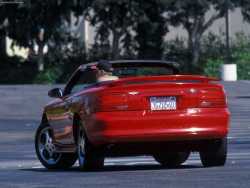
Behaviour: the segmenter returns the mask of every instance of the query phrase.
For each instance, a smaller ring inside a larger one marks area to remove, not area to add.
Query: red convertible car
[[[82,65],[77,69],[63,90],[56,88],[49,91],[49,96],[57,99],[45,106],[41,124],[36,132],[35,145],[37,155],[42,164],[49,169],[63,169],[71,167],[78,158],[80,168],[86,170],[101,169],[104,165],[104,158],[108,156],[146,155],[151,155],[161,164],[167,167],[175,167],[185,162],[193,151],[199,152],[202,164],[206,167],[211,166],[221,166],[225,164],[227,153],[227,136],[229,128],[230,116],[224,89],[215,79],[202,76],[186,75],[180,75],[176,64],[171,62],[150,60],[132,60],[110,61],[114,70],[113,74],[120,79],[111,81],[97,82],[96,77],[96,63]]]

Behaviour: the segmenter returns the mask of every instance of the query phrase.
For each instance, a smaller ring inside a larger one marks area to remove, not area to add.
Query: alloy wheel
[[[61,154],[56,152],[56,149],[54,144],[53,143],[51,131],[52,130],[48,127],[47,127],[43,129],[38,136],[38,145],[39,153],[42,159],[48,163],[48,164],[52,165],[56,164],[61,157]]]

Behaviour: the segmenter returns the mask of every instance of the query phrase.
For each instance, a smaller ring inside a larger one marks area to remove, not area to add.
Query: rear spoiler
[[[136,77],[122,78],[118,80],[109,82],[108,83],[112,86],[128,83],[145,82],[164,82],[164,81],[185,83],[188,82],[190,83],[195,82],[199,82],[206,83],[214,81],[220,81],[220,79],[210,77],[194,75],[169,75],[167,76],[150,76]]]

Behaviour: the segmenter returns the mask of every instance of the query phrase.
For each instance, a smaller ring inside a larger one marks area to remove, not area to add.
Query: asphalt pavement
[[[47,90],[50,86],[25,86],[25,88],[12,86],[10,87],[4,86],[0,87],[0,95],[5,97],[0,99],[0,188],[55,188],[68,187],[66,188],[85,187],[122,187],[126,188],[135,187],[141,188],[146,187],[154,187],[176,188],[181,187],[212,188],[236,188],[250,188],[250,82],[246,81],[241,81],[234,83],[224,83],[228,96],[229,107],[232,113],[231,128],[229,136],[229,150],[227,164],[223,167],[204,168],[201,164],[198,153],[194,153],[190,156],[189,160],[180,167],[173,169],[162,168],[152,157],[148,156],[113,158],[109,158],[105,160],[105,168],[99,172],[80,172],[76,165],[72,168],[66,171],[49,171],[42,167],[35,155],[34,148],[34,136],[35,130],[39,123],[39,114],[42,103],[46,103],[49,99],[45,97]]]

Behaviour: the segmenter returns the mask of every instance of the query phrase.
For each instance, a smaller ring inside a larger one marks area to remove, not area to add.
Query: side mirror
[[[63,93],[61,89],[59,88],[55,88],[53,89],[48,92],[48,96],[54,98],[61,98],[63,95]]]

